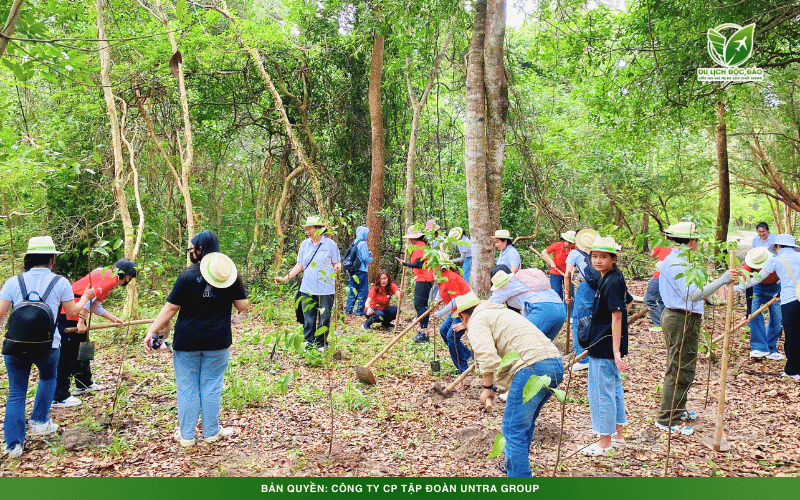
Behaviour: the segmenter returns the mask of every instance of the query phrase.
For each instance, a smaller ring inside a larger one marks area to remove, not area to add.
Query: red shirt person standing
[[[546,247],[545,251],[540,254],[544,261],[550,265],[550,279],[551,287],[563,300],[564,294],[564,276],[566,272],[566,260],[570,251],[575,248],[575,231],[571,230],[560,234],[561,240]]]

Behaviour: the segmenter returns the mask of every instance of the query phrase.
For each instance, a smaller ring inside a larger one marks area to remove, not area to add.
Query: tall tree
[[[368,238],[368,245],[377,257],[369,267],[369,276],[370,282],[374,281],[380,268],[380,245],[383,222],[380,212],[383,204],[384,190],[385,152],[384,132],[381,99],[381,87],[384,52],[384,36],[376,31],[372,55],[372,59],[370,71],[368,96],[372,137],[372,148],[371,177],[369,198],[367,211],[366,224],[370,231]]]
[[[715,129],[716,149],[717,154],[719,201],[718,206],[716,238],[716,242],[725,242],[727,238],[728,227],[730,220],[730,179],[728,159],[728,149],[727,132],[725,116],[725,103],[721,97],[717,104],[717,124]]]
[[[6,22],[0,35],[0,59],[2,59],[11,36],[12,36],[20,16],[24,0],[14,0],[11,6]]]

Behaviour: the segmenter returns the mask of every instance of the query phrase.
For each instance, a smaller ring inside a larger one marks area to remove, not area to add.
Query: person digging
[[[453,318],[459,318],[466,327],[474,357],[481,369],[483,380],[483,390],[480,395],[481,403],[494,399],[497,387],[509,390],[502,423],[502,433],[506,440],[505,451],[508,476],[531,477],[529,451],[538,415],[551,394],[551,390],[557,388],[563,377],[564,369],[559,351],[546,336],[525,318],[502,305],[481,300],[471,291],[455,299]],[[544,387],[527,402],[523,402],[523,391],[529,379],[535,375],[551,377],[549,387]],[[499,369],[503,357],[512,352],[519,353],[519,359],[509,366]]]

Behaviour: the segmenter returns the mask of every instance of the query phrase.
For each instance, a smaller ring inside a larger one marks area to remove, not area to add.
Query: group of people
[[[9,379],[9,394],[6,402],[4,422],[4,456],[19,458],[24,450],[26,436],[55,434],[59,427],[51,419],[51,408],[70,408],[83,403],[77,396],[105,389],[93,380],[90,365],[91,355],[81,355],[82,344],[87,342],[90,313],[108,319],[117,327],[125,324],[118,316],[103,308],[103,303],[110,292],[118,286],[126,286],[138,275],[135,263],[128,259],[119,259],[111,269],[98,268],[73,284],[53,271],[59,252],[50,236],[32,237],[23,258],[24,272],[7,280],[0,291],[0,324],[8,318],[7,333],[3,343],[3,356]],[[231,435],[233,430],[219,426],[222,387],[231,341],[231,310],[244,311],[248,306],[243,283],[232,260],[220,252],[217,235],[204,230],[192,238],[188,251],[192,265],[179,276],[162,310],[151,325],[143,342],[145,351],[168,350],[167,342],[153,343],[153,336],[168,329],[169,320],[178,312],[173,337],[173,362],[176,378],[179,425],[174,437],[184,447],[194,445],[197,422],[202,414],[202,433],[204,441],[213,442]],[[31,417],[26,419],[25,404],[32,365],[38,367],[39,379]],[[74,378],[75,390],[69,392]]]

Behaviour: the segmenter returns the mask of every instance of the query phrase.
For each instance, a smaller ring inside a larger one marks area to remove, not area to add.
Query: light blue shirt
[[[521,268],[521,258],[519,253],[516,248],[512,244],[508,244],[504,250],[500,252],[496,265],[505,265],[512,269],[512,266],[517,266],[518,269]]]
[[[572,249],[569,253],[566,260],[566,264],[574,266],[578,270],[579,276],[578,275],[579,281],[585,281],[585,276],[588,263],[583,253],[576,249]]]
[[[680,274],[684,272],[687,264],[685,258],[679,256],[680,250],[673,248],[669,255],[664,259],[660,267],[659,290],[662,300],[666,308],[682,310],[703,315],[704,309],[704,301],[700,300],[695,302],[689,299],[689,295],[700,290],[696,285],[690,284],[687,288],[685,276],[676,279],[676,275]]]
[[[55,274],[46,267],[35,267],[23,274],[25,285],[31,299],[38,299],[38,293],[43,294]],[[55,324],[63,301],[73,301],[74,295],[69,281],[62,276],[50,293],[45,302],[52,311]],[[18,279],[16,275],[7,280],[0,291],[0,299],[11,302],[12,306],[24,300],[19,285]],[[60,332],[56,328],[52,348],[59,348],[61,337]]]
[[[456,247],[462,257],[467,258],[471,258],[472,254],[471,248],[471,244],[469,239],[466,235],[462,235],[459,242],[466,242],[466,244],[462,243],[457,244]]]
[[[533,302],[534,298],[529,288],[518,279],[514,277],[502,287],[492,292],[487,302],[502,304],[507,304],[511,307],[523,311],[526,302]]]
[[[781,248],[776,257],[771,258],[766,262],[758,275],[754,275],[748,282],[748,285],[759,283],[773,272],[776,272],[780,280],[781,289],[780,294],[780,300],[781,304],[788,304],[789,302],[798,300],[796,288],[795,284],[800,284],[800,272],[800,254],[793,248]],[[793,273],[794,279],[791,278]],[[786,266],[788,263],[789,269]]]
[[[297,262],[301,264],[304,272],[300,287],[300,292],[312,295],[333,295],[335,291],[335,278],[333,264],[341,262],[340,252],[337,243],[323,235],[318,245],[314,245],[310,238],[303,241],[300,246],[298,253]]]
[[[752,248],[761,247],[767,247],[770,251],[774,253],[771,247],[775,244],[775,240],[776,236],[770,232],[766,240],[767,241],[762,240],[760,236],[756,235],[753,240],[751,246]]]

